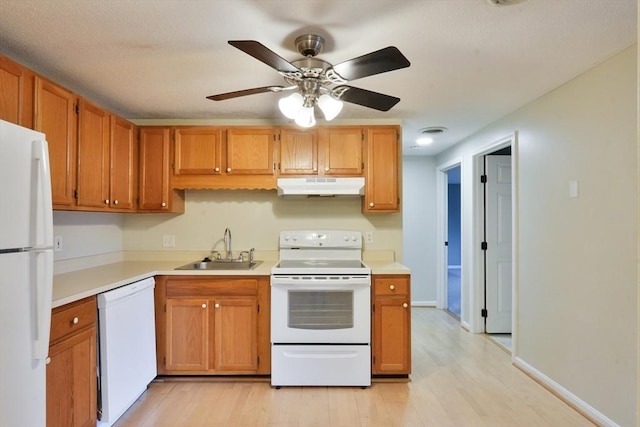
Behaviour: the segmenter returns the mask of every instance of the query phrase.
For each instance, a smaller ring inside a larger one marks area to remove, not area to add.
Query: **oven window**
[[[288,316],[288,328],[323,330],[340,329],[353,328],[353,291],[289,291]]]

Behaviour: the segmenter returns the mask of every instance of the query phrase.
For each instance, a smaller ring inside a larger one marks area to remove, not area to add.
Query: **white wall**
[[[374,244],[365,244],[365,250],[394,250],[397,259],[402,260],[402,213],[366,215],[361,214],[361,198],[322,198],[288,199],[278,198],[275,191],[211,190],[187,190],[185,214],[136,214],[124,216],[124,250],[198,250],[209,251],[215,247],[220,250],[224,247],[221,241],[225,228],[231,228],[234,251],[254,248],[258,250],[278,250],[278,233],[283,230],[302,229],[342,229],[374,232]],[[162,247],[163,234],[175,235],[176,248],[167,249]]]
[[[403,161],[403,259],[403,263],[412,270],[412,283],[411,296],[413,305],[422,305],[435,306],[437,298],[436,267],[436,215],[435,202],[436,198],[435,167],[435,157],[415,156],[404,156]]]
[[[596,415],[602,414],[605,421],[625,426],[637,426],[638,330],[638,167],[637,46],[633,46],[589,71],[477,133],[437,158],[438,165],[456,157],[463,158],[463,193],[467,206],[471,206],[471,154],[514,131],[518,131],[519,149],[517,155],[519,205],[517,209],[518,226],[516,230],[519,273],[516,279],[516,358],[583,403]],[[473,222],[470,209],[464,209],[463,218],[464,242],[472,241],[470,233]],[[579,198],[569,198],[569,180],[579,181]]]
[[[54,252],[54,260],[58,261],[122,251],[123,245],[122,214],[110,213],[100,213],[53,211],[54,236],[61,236],[63,240],[63,250]]]

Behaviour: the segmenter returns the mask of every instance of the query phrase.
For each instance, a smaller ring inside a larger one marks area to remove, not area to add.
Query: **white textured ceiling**
[[[230,45],[227,40],[257,40],[290,61],[300,58],[292,41],[300,34],[313,33],[325,37],[326,45],[319,57],[334,64],[393,44],[412,62],[409,68],[356,80],[349,84],[402,98],[388,113],[347,103],[338,119],[402,122],[404,154],[435,154],[637,42],[637,0],[531,0],[512,6],[495,6],[487,0],[49,0],[0,0],[0,51],[99,104],[130,119],[238,119],[252,121],[283,120],[277,109],[278,94],[268,93],[216,102],[205,99],[206,95],[284,83],[276,71]],[[422,128],[441,125],[450,129],[426,149],[410,150]]]

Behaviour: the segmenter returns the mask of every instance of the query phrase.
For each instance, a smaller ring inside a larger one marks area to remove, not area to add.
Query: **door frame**
[[[473,200],[473,233],[473,271],[472,300],[470,318],[473,326],[471,331],[485,333],[485,323],[481,312],[485,295],[484,284],[484,256],[481,246],[484,230],[484,216],[483,185],[480,178],[483,168],[484,156],[507,146],[511,146],[512,182],[512,311],[512,339],[513,343],[512,358],[516,357],[517,349],[518,290],[519,286],[518,277],[519,261],[518,254],[518,202],[519,198],[518,189],[518,132],[514,132],[497,140],[472,154]]]
[[[460,167],[461,181],[464,173],[462,158],[456,158],[436,166],[437,173],[436,177],[437,195],[437,229],[436,233],[437,245],[437,264],[436,271],[437,297],[436,308],[441,309],[446,309],[447,305],[447,248],[444,244],[448,237],[447,234],[447,209],[448,179],[447,172],[451,169],[458,166]],[[463,290],[464,274],[462,267],[461,269],[461,323],[463,318],[464,304],[465,299]],[[461,184],[461,211],[464,211],[464,206],[463,187]],[[464,251],[461,251],[461,266],[463,265]],[[461,229],[461,249],[463,246],[463,234]],[[463,223],[460,228],[464,228]]]

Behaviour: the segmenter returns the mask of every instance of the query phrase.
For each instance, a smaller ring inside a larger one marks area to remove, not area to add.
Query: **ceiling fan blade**
[[[343,85],[335,88],[333,92],[337,98],[343,101],[352,103],[367,107],[381,111],[387,111],[399,102],[400,98],[395,97],[376,92],[350,86]]]
[[[211,100],[218,101],[239,97],[256,94],[268,92],[279,92],[285,88],[282,86],[265,86],[267,87],[262,87],[243,90],[225,93],[215,95],[207,96],[206,98]]]
[[[228,43],[278,71],[287,72],[299,72],[300,70],[289,62],[259,42],[251,40],[241,40],[237,41],[228,41]]]
[[[340,63],[332,67],[335,72],[345,80],[349,81],[377,74],[391,71],[403,68],[409,67],[410,63],[406,57],[394,46],[390,46],[380,50]]]

